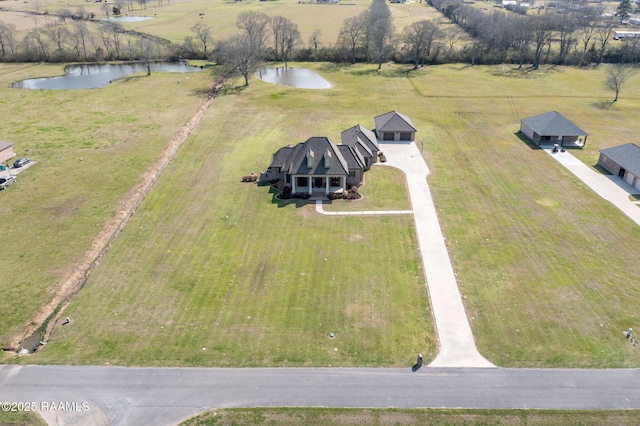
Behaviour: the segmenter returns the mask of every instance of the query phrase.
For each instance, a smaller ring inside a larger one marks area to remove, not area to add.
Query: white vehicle
[[[616,40],[621,40],[623,41],[627,39],[633,39],[640,38],[640,31],[615,31],[613,39]]]

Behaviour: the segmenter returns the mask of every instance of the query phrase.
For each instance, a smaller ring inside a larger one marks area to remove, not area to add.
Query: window
[[[349,174],[350,177],[356,177],[356,171],[350,171]]]
[[[306,177],[297,177],[296,180],[296,186],[300,187],[304,187],[308,186],[308,178]]]

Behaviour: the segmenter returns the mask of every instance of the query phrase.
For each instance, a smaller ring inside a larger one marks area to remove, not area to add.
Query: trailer
[[[619,40],[623,41],[629,39],[635,39],[640,38],[640,31],[615,31],[613,39],[615,40]]]

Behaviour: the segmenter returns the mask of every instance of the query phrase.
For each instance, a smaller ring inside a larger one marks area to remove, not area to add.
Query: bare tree
[[[68,29],[63,25],[53,23],[45,26],[43,31],[56,47],[57,54],[60,60],[64,60],[65,56],[64,47],[70,34]]]
[[[208,54],[208,46],[213,42],[212,35],[212,28],[208,25],[201,22],[191,27],[191,31],[195,34],[196,38],[200,41],[203,47],[205,59]]]
[[[145,66],[147,70],[147,76],[151,75],[151,66],[155,58],[159,58],[162,56],[159,49],[160,45],[158,41],[155,37],[147,36],[138,37],[136,45],[137,47],[136,52],[142,62]]]
[[[274,37],[275,55],[275,59],[284,61],[286,67],[286,64],[293,48],[301,41],[299,30],[297,25],[287,18],[282,16],[275,16],[271,18],[270,25]]]
[[[531,17],[532,30],[533,34],[533,42],[535,46],[533,69],[539,69],[540,61],[544,46],[548,43],[550,46],[550,41],[553,31],[553,27],[551,22],[547,15],[537,15]]]
[[[590,48],[594,46],[593,38],[596,36],[597,26],[599,19],[600,11],[594,8],[586,10],[578,19],[578,25],[581,30],[581,35],[580,39],[581,47],[579,63],[580,67],[586,65],[587,54]]]
[[[310,39],[310,43],[313,47],[314,50],[314,54],[317,54],[318,45],[319,45],[322,32],[320,29],[317,29],[311,34]]]
[[[48,46],[44,38],[42,30],[37,26],[29,32],[29,37],[34,40],[40,50],[42,57],[43,61],[49,61]]]
[[[422,20],[413,23],[405,28],[402,35],[402,40],[409,59],[414,62],[414,69],[417,69],[429,55],[433,42],[440,37],[440,32],[435,20]]]
[[[263,13],[252,11],[240,12],[235,26],[244,31],[248,38],[252,53],[261,60],[263,59],[263,55],[267,34],[267,28],[269,21],[269,17]]]
[[[612,18],[603,22],[597,27],[596,32],[596,39],[599,45],[598,64],[601,64],[605,53],[607,44],[613,35],[617,24]]]
[[[364,36],[363,15],[358,15],[358,16],[346,19],[343,23],[343,25],[338,36],[338,46],[346,49],[349,53],[349,57],[352,63],[355,64],[359,50],[361,49],[362,40]]]
[[[392,53],[395,48],[395,29],[392,22],[391,13],[385,0],[373,0],[370,10],[371,28],[371,43],[370,48],[372,52],[372,56],[378,64],[377,70],[380,70],[385,59]]]
[[[105,21],[98,23],[98,32],[107,52],[107,56],[113,48],[112,54],[113,53],[116,59],[120,57],[120,50],[123,36],[125,32],[124,28],[120,23]]]
[[[69,43],[76,52],[77,56],[82,58],[86,61],[88,56],[87,51],[88,44],[91,43],[92,34],[87,25],[84,21],[74,21],[72,30],[69,37]]]
[[[637,70],[631,66],[627,64],[617,63],[619,64],[610,65],[606,70],[606,75],[605,88],[615,91],[615,97],[613,102],[617,102],[619,93],[629,78],[635,74]]]
[[[16,29],[15,25],[11,24],[6,24],[0,21],[0,53],[3,58],[9,53],[12,57],[15,52],[15,35]]]
[[[101,6],[101,9],[105,15],[105,16],[109,17],[109,16],[112,11],[112,5],[108,4],[107,2],[103,2]]]
[[[233,36],[219,44],[218,51],[221,56],[220,62],[226,63],[232,68],[238,71],[245,78],[245,86],[249,86],[249,76],[258,70],[261,64],[261,57],[256,55],[249,35],[246,33],[242,33]]]

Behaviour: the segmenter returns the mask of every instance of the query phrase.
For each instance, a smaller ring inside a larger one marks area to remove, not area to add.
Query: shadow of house
[[[622,177],[623,180],[634,188],[640,191],[640,147],[632,143],[625,144],[601,150],[597,165],[602,167],[615,176]]]
[[[585,146],[588,133],[581,129],[556,111],[550,112],[526,118],[521,120],[520,131],[531,140],[538,145],[548,145],[557,144],[561,146],[578,147],[583,147]]]

